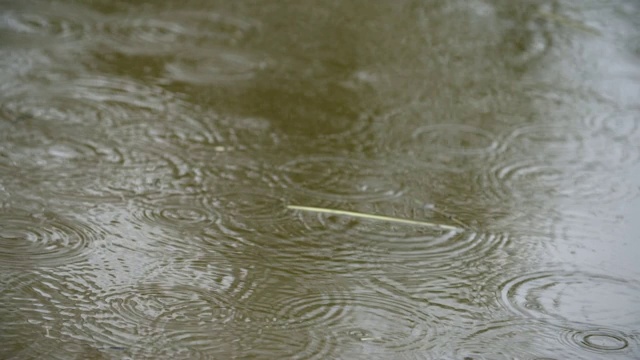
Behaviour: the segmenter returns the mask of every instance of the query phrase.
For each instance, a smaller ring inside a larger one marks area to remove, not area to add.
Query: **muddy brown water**
[[[0,3],[0,357],[4,359],[539,359],[640,359],[640,6],[634,0],[604,1],[401,0],[397,1],[129,1],[36,0]],[[454,226],[457,230],[292,209],[292,205],[342,210]]]

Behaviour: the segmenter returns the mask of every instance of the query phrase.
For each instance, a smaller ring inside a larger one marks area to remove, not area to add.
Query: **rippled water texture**
[[[368,0],[226,1],[32,0],[0,2],[0,359],[489,359],[640,359],[640,103],[640,7],[636,1]],[[307,207],[351,212],[308,211]]]

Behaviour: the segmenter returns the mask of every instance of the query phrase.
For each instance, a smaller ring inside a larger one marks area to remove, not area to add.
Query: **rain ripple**
[[[565,165],[553,164],[552,160],[526,158],[520,159],[503,161],[494,165],[486,171],[476,176],[476,184],[479,193],[493,200],[498,200],[502,202],[515,200],[522,201],[533,201],[551,197],[565,197],[577,202],[582,202],[603,204],[636,197],[640,189],[629,182],[628,177],[624,176],[624,172],[614,173],[581,168],[571,163]]]
[[[225,356],[236,353],[246,354],[251,349],[251,342],[268,342],[270,347],[277,343],[282,350],[282,344],[290,345],[286,351],[295,351],[302,346],[301,352],[308,351],[310,347],[326,348],[326,345],[296,344],[291,342],[291,332],[280,327],[272,331],[272,325],[276,323],[272,309],[264,309],[257,305],[251,299],[254,286],[261,284],[269,272],[262,272],[251,269],[241,269],[230,266],[222,266],[219,258],[203,257],[197,260],[175,261],[152,275],[144,284],[140,284],[107,294],[97,301],[108,304],[108,313],[124,320],[123,330],[137,334],[145,332],[154,348],[163,349],[179,342],[181,349]],[[246,342],[236,341],[247,336]]]
[[[632,143],[640,137],[640,111],[632,111],[616,111],[608,113],[605,115],[597,116],[595,115],[586,117],[585,121],[587,126],[597,134],[602,134],[616,140],[625,141]]]
[[[4,354],[16,354],[21,352],[20,345],[23,339],[30,339],[39,333],[43,335],[46,328],[42,330],[42,324],[50,326],[59,324],[55,316],[58,312],[52,304],[54,300],[44,292],[38,289],[29,290],[32,286],[38,285],[37,280],[33,273],[25,271],[17,272],[3,271],[0,287],[0,315],[2,319],[0,323],[0,333],[4,334],[0,338],[0,344]],[[20,323],[23,326],[15,326]]]
[[[588,144],[592,153],[594,153],[600,163],[605,167],[619,167],[638,166],[640,163],[640,149],[637,145],[640,141],[640,111],[615,111],[599,116],[589,116],[586,121],[587,125],[593,132],[590,137]]]
[[[250,19],[246,19],[235,17],[229,14],[222,14],[206,11],[169,11],[147,14],[146,18],[138,15],[132,17],[121,14],[105,21],[101,24],[99,38],[118,51],[134,55],[161,55],[175,52],[177,46],[188,44],[198,44],[201,48],[206,44],[210,46],[234,46],[250,40],[258,33],[258,24]]]
[[[424,124],[430,110],[425,104],[414,105],[395,110],[385,116],[385,124],[394,125],[392,130],[380,129],[385,132],[409,129],[412,131],[395,135],[388,137],[395,140],[386,145],[387,150],[396,153],[400,152],[413,167],[416,162],[427,162],[429,168],[439,165],[448,170],[452,170],[452,159],[456,161],[474,159],[491,158],[500,153],[503,149],[499,135],[475,125],[459,123],[437,123],[416,126],[415,124]],[[470,124],[482,119],[466,119]],[[405,125],[398,127],[398,123]]]
[[[369,250],[374,250],[386,255],[381,257],[386,262],[393,263],[397,262],[409,266],[442,267],[443,263],[435,259],[446,261],[452,266],[486,256],[491,252],[504,246],[508,243],[508,236],[503,234],[496,234],[470,229],[463,224],[454,222],[440,213],[426,209],[417,209],[412,206],[384,203],[369,203],[356,207],[359,212],[383,215],[388,214],[394,218],[430,222],[454,227],[454,230],[435,228],[431,226],[412,225],[390,222],[348,218],[330,215],[322,215],[317,217],[322,222],[349,223],[349,227],[343,227],[337,236],[353,244],[369,245]]]
[[[176,110],[176,104],[180,102],[175,98],[175,95],[169,93],[160,87],[152,86],[124,78],[97,76],[93,76],[89,77],[85,76],[73,80],[58,89],[58,93],[62,92],[74,99],[86,101],[92,103],[98,103],[109,104],[110,107],[114,105],[123,107],[130,114],[123,120],[139,120],[142,118],[148,119],[151,115],[152,119],[159,114],[166,114]]]
[[[227,49],[210,49],[207,51],[201,51],[198,53],[190,52],[188,57],[184,56],[165,65],[166,77],[163,81],[169,80],[195,85],[208,85],[224,83],[230,83],[249,80],[254,78],[258,72],[267,67],[267,61],[255,55]]]
[[[92,326],[86,326],[85,333],[100,343],[125,348],[127,352],[140,353],[151,348],[161,350],[160,346],[170,346],[161,342],[170,331],[179,330],[191,334],[196,334],[204,328],[211,330],[220,326],[233,317],[232,301],[223,292],[185,284],[171,284],[151,280],[144,283],[118,287],[91,295],[91,304],[86,305],[87,311],[96,314],[91,318]],[[174,337],[171,342],[175,344]]]
[[[91,303],[95,296],[95,288],[80,279],[75,272],[79,269],[62,265],[51,271],[26,272],[4,283],[1,300],[3,309],[19,309],[3,315],[4,324],[13,325],[18,322],[26,326],[12,326],[12,334],[19,328],[23,336],[12,336],[14,341],[4,344],[3,350],[9,353],[14,352],[16,356],[22,358],[26,357],[67,358],[73,354],[79,353],[96,355],[117,348],[134,346],[135,339],[140,340],[144,338],[125,333],[117,328],[118,322],[111,315],[101,316],[91,312],[95,308]],[[33,343],[25,344],[25,340],[38,339]],[[41,345],[55,343],[54,348]]]
[[[232,318],[234,314],[231,298],[222,292],[184,284],[177,284],[173,285],[149,281],[144,284],[123,288],[119,291],[109,293],[96,300],[109,308],[114,317],[122,318],[129,326],[150,331],[155,331],[169,329],[187,329],[196,330],[202,325],[214,323],[222,323]]]
[[[58,125],[62,124],[66,125],[73,124],[79,125],[94,124],[109,124],[114,122],[118,119],[126,119],[135,113],[113,103],[108,105],[104,102],[99,102],[66,96],[58,89],[54,91],[46,91],[47,94],[31,91],[28,97],[23,94],[10,98],[5,98],[0,105],[0,112],[5,119],[12,121],[20,121],[26,119],[36,119]]]
[[[33,12],[27,7],[21,8],[20,11],[4,11],[0,16],[2,27],[13,32],[21,34],[43,36],[47,36],[67,41],[80,40],[91,34],[91,21],[86,21],[91,18],[93,14],[80,6],[76,5],[70,8],[69,5],[56,1],[50,3],[39,1],[36,6],[37,13]]]
[[[325,359],[332,350],[335,345],[330,334],[326,334],[322,328],[290,328],[285,320],[278,318],[273,306],[264,306],[253,301],[246,303],[239,301],[234,306],[227,309],[224,316],[211,320],[206,316],[191,319],[192,326],[171,326],[163,327],[154,340],[154,344],[171,344],[179,341],[180,346],[185,348],[199,351],[215,357],[232,358],[240,357],[249,358],[268,351],[271,357],[278,353],[275,357],[288,358]]]
[[[325,328],[335,336],[339,342],[350,343],[366,343],[380,350],[407,351],[427,348],[436,335],[437,319],[423,311],[416,308],[415,304],[405,302],[401,299],[390,297],[377,293],[358,292],[354,293],[345,293],[337,291],[324,293],[311,293],[289,296],[278,301],[274,308],[277,319],[283,319],[281,325],[289,329],[302,330],[316,328]]]
[[[94,249],[102,244],[105,236],[100,229],[93,225],[89,226],[79,221],[67,218],[51,213],[34,213],[12,208],[6,208],[0,211],[0,221],[3,225],[0,234],[1,243],[0,250],[4,265],[17,266],[28,266],[33,265],[48,267],[77,262],[86,259]]]
[[[50,195],[55,194],[58,198],[75,202],[82,201],[118,201],[133,195],[152,194],[182,186],[178,182],[188,180],[180,176],[188,171],[184,162],[179,158],[173,156],[170,148],[154,146],[126,147],[104,138],[97,140],[98,135],[90,133],[87,137],[87,128],[71,130],[61,138],[49,139],[44,135],[38,138],[37,145],[30,145],[37,143],[32,139],[25,142],[31,146],[20,145],[13,148],[8,155],[12,163],[18,165],[26,180],[25,184],[34,186],[31,190],[37,193],[46,192]]]
[[[96,37],[100,43],[104,43],[115,51],[133,56],[159,56],[170,55],[171,59],[163,64],[165,73],[157,82],[164,84],[174,82],[185,83],[193,85],[205,85],[235,82],[252,79],[260,71],[267,67],[267,61],[264,55],[240,49],[238,46],[252,40],[259,31],[259,25],[251,19],[239,18],[229,14],[221,14],[204,10],[194,11],[155,11],[146,9],[147,16],[143,17],[122,14],[105,20],[99,27],[99,32]]]
[[[64,178],[51,186],[53,192],[70,200],[85,200],[116,201],[143,195],[155,194],[181,186],[176,177],[176,169],[172,161],[159,155],[147,153],[141,150],[126,152],[127,161],[132,161],[117,167],[105,167],[82,173],[76,168],[64,174]]]
[[[25,119],[43,121],[57,125],[98,125],[102,127],[112,127],[146,119],[156,120],[159,116],[164,117],[171,113],[181,114],[187,112],[181,101],[158,87],[150,86],[122,78],[98,76],[78,76],[71,79],[57,79],[54,86],[47,82],[41,84],[37,89],[29,88],[21,88],[13,90],[11,96],[3,98],[0,107],[0,113],[8,120],[16,121]]]
[[[189,340],[206,333],[210,335],[220,329],[220,334],[236,323],[244,324],[248,316],[241,316],[236,304],[251,296],[252,288],[269,273],[236,267],[221,257],[211,253],[194,259],[177,255],[160,260],[151,261],[139,252],[118,253],[119,248],[109,248],[99,253],[103,258],[94,258],[89,262],[60,267],[44,272],[23,274],[1,284],[5,286],[0,297],[4,309],[21,309],[2,318],[8,321],[25,323],[25,319],[32,327],[21,327],[22,331],[40,332],[47,337],[70,345],[57,353],[73,353],[80,346],[86,346],[100,352],[119,350],[124,354],[145,354],[149,351],[161,353],[182,353],[189,348]],[[176,350],[176,333],[180,333],[187,344]],[[209,336],[210,344],[221,344],[220,338]],[[32,339],[34,334],[30,334],[26,339]]]
[[[503,45],[504,52],[508,55],[506,63],[515,69],[525,70],[534,66],[543,60],[545,56],[549,53],[553,45],[554,38],[553,25],[542,16],[542,14],[549,13],[555,13],[557,6],[556,2],[548,1],[533,2],[528,6],[522,6],[515,17],[508,22],[508,27],[504,30],[506,35],[503,40]]]
[[[500,285],[500,298],[503,305],[512,312],[529,319],[533,319],[564,327],[572,327],[581,328],[587,326],[600,326],[616,328],[620,331],[637,329],[640,324],[640,312],[637,305],[640,301],[640,284],[632,281],[620,279],[609,276],[577,272],[550,271],[526,274],[512,278]]]
[[[373,160],[359,159],[340,157],[302,157],[284,164],[280,169],[283,173],[284,184],[304,194],[335,201],[353,201],[364,202],[398,198],[405,190],[400,177],[389,174],[390,169],[382,164],[378,164]]]
[[[391,266],[402,263],[402,267],[420,269],[459,270],[466,264],[483,257],[505,246],[508,241],[508,237],[504,235],[470,231],[437,231],[400,226],[371,225],[355,227],[344,236],[352,242],[357,241],[363,245],[367,244],[368,255],[372,258],[380,258],[376,263]]]
[[[192,152],[189,160],[198,162],[203,165],[201,177],[202,187],[213,194],[218,193],[223,194],[232,191],[240,186],[246,186],[249,188],[272,189],[279,188],[280,179],[279,174],[275,166],[269,163],[242,152],[226,151],[215,152],[215,148],[211,149],[210,147]]]
[[[177,128],[163,134],[159,131],[158,138],[165,138],[169,135],[173,137],[166,140],[173,142],[177,140],[176,144],[189,150],[190,157],[198,160],[202,163],[211,161],[218,155],[248,151],[264,151],[275,147],[282,142],[281,134],[278,134],[269,121],[263,118],[249,117],[224,116],[216,114],[213,109],[201,109],[209,115],[200,115],[195,125],[186,128],[181,124],[182,128]]]
[[[592,359],[594,351],[581,344],[585,336],[589,336],[591,332],[570,331],[562,328],[545,326],[529,320],[499,320],[486,323],[473,328],[466,336],[462,337],[460,344],[454,344],[453,348],[458,347],[453,358],[480,360],[508,360],[520,358],[538,360],[557,360],[569,358],[574,359]],[[609,351],[599,353],[613,359],[628,359],[629,352]],[[557,358],[558,354],[562,354],[562,358]]]
[[[201,229],[216,222],[219,217],[212,206],[211,201],[206,195],[198,194],[169,194],[160,196],[148,196],[143,200],[136,201],[138,211],[133,211],[133,217],[152,226],[163,225],[169,228],[189,229],[187,230]]]
[[[329,335],[325,334],[309,329],[306,331],[298,329],[293,330],[273,328],[266,326],[257,326],[248,322],[246,328],[234,334],[234,339],[238,339],[234,350],[220,353],[221,358],[229,357],[229,353],[238,354],[236,357],[241,358],[263,358],[265,353],[268,353],[270,358],[291,359],[323,359],[334,358],[333,353],[335,350],[336,344],[333,338]]]
[[[604,356],[608,357],[625,356],[630,356],[640,350],[640,343],[636,342],[630,344],[630,341],[635,341],[635,339],[617,331],[613,331],[609,329],[598,328],[598,329],[567,331],[563,339],[565,343],[573,346],[577,349],[584,350]]]
[[[70,131],[59,137],[53,138],[47,134],[52,129],[45,124],[34,122],[28,124],[8,126],[4,128],[6,136],[1,137],[5,145],[0,151],[6,152],[5,159],[23,170],[35,173],[46,168],[61,168],[72,164],[89,166],[98,164],[105,165],[109,164],[113,166],[124,161],[123,154],[116,149],[101,142],[82,135],[82,129],[76,128],[78,134]],[[38,126],[31,129],[30,124]]]
[[[292,272],[310,272],[320,266],[326,271],[331,271],[340,273],[353,271],[360,267],[369,268],[376,265],[364,258],[360,248],[344,240],[340,235],[355,223],[347,220],[291,211],[285,206],[290,201],[271,191],[266,190],[262,192],[254,191],[234,191],[222,194],[214,199],[214,203],[223,216],[215,231],[209,230],[205,231],[211,239],[220,239],[221,235],[235,239],[236,243],[243,243],[250,246],[262,256],[266,257],[269,265],[273,270]]]
[[[204,360],[211,359],[211,354],[197,349],[182,347],[178,347],[169,339],[165,339],[161,335],[152,340],[147,347],[136,347],[133,351],[128,349],[118,357],[114,356],[110,358],[126,358],[121,355],[131,355],[127,358],[136,359],[191,359],[196,360],[200,359]]]
[[[2,83],[0,83],[0,88],[3,100],[0,106],[0,114],[5,115],[4,103],[13,96],[21,100],[25,93],[34,94],[35,90],[29,87],[29,83],[25,82],[25,77],[38,70],[43,68],[48,69],[51,65],[51,57],[47,52],[40,49],[5,49],[0,52],[0,79],[2,79]]]
[[[455,155],[480,155],[495,152],[498,148],[499,143],[492,133],[473,126],[460,124],[435,124],[420,127],[413,132],[412,136],[412,140],[425,145],[425,150],[437,151]]]
[[[292,226],[295,221],[291,214],[286,208],[286,201],[287,200],[268,190],[262,191],[240,189],[239,190],[226,192],[215,196],[212,201],[213,206],[221,212],[222,220],[220,224],[226,234],[232,232],[237,234],[257,231],[261,234],[268,234],[285,237],[292,236],[300,232]]]
[[[582,127],[564,126],[535,125],[520,127],[514,130],[506,139],[506,146],[511,150],[519,151],[522,155],[531,158],[551,160],[561,166],[576,166],[586,168],[593,168],[595,164],[601,167],[619,166],[637,163],[640,157],[640,153],[626,141],[621,141],[620,136],[611,130],[611,126],[616,127],[615,131],[622,129],[633,130],[628,123],[628,119],[623,118],[619,119],[610,119],[594,120],[592,126],[595,131],[591,134]],[[609,121],[620,122],[620,125],[608,125]],[[632,137],[632,133],[626,133],[627,136]]]
[[[462,271],[467,265],[496,251],[508,244],[510,238],[504,234],[496,234],[463,229],[457,230],[443,230],[419,225],[397,224],[390,222],[354,218],[347,216],[289,210],[271,223],[266,224],[266,230],[251,237],[253,243],[266,250],[272,264],[289,272],[313,272],[319,265],[325,271],[348,274],[374,274],[378,280],[385,281],[384,269],[402,270],[413,275],[417,273],[424,274],[427,269],[442,271]],[[403,207],[395,207],[397,211],[392,216],[418,221],[422,219],[449,224],[445,219],[437,218],[423,210],[424,216],[416,216],[416,212],[405,206],[406,213],[402,212]],[[278,251],[269,251],[273,244],[278,244]],[[383,214],[375,211],[363,211],[367,213]],[[348,206],[342,210],[350,210]],[[362,211],[360,206],[356,211]]]

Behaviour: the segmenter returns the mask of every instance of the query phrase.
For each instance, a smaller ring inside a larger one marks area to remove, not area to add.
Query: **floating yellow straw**
[[[312,207],[292,205],[288,205],[287,208],[292,210],[296,210],[314,212],[349,216],[373,220],[378,220],[392,222],[415,225],[424,226],[448,230],[460,231],[462,229],[452,226],[421,221],[417,221],[385,216],[368,214],[348,211],[323,208]]]

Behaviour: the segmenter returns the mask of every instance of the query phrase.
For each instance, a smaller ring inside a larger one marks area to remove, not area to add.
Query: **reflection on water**
[[[5,358],[230,358],[587,359],[640,357],[638,227],[633,220],[640,214],[640,65],[638,44],[640,9],[634,1],[599,2],[474,0],[470,1],[206,1],[168,2],[37,0],[0,5],[0,342]],[[329,208],[463,227],[458,231],[287,209],[288,204]]]

